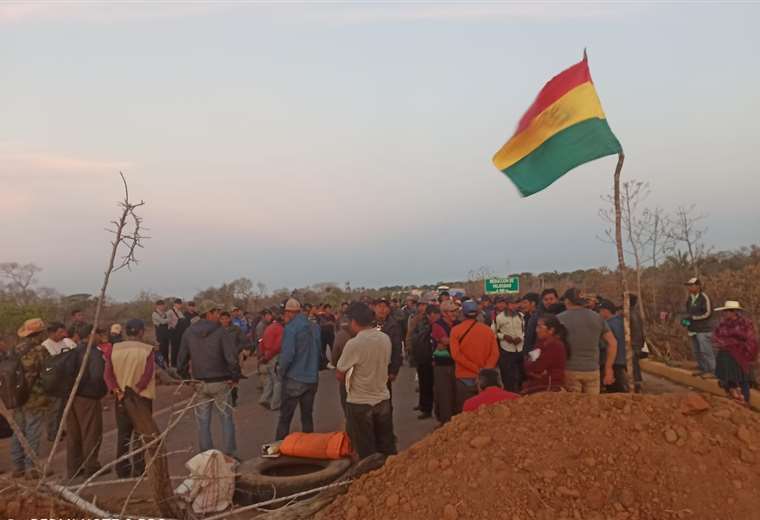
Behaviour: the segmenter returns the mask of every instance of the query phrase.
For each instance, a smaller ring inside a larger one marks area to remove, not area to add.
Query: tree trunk
[[[614,176],[614,195],[615,217],[615,236],[618,259],[618,268],[620,279],[620,283],[623,295],[623,311],[625,338],[627,348],[626,353],[627,377],[629,381],[628,387],[630,392],[634,392],[633,375],[633,353],[630,347],[631,343],[630,312],[629,289],[626,274],[626,268],[623,250],[621,197],[620,192],[620,178],[624,160],[624,155],[621,151],[619,157]]]

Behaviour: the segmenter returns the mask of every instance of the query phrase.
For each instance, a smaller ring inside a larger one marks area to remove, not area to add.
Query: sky
[[[128,300],[144,290],[163,295],[193,296],[198,290],[243,276],[274,289],[329,281],[367,287],[467,279],[469,271],[488,265],[494,273],[562,271],[616,264],[614,247],[599,240],[605,227],[597,214],[611,188],[616,157],[604,158],[577,168],[539,194],[524,199],[491,161],[545,82],[588,52],[591,72],[610,125],[626,151],[623,179],[649,182],[652,193],[644,205],[669,210],[693,204],[707,216],[707,242],[721,250],[758,242],[760,177],[756,160],[760,114],[760,6],[747,3],[284,2],[4,2],[0,11],[0,261],[33,262],[43,268],[38,283],[65,293],[97,292],[109,254],[108,222],[116,216],[122,192],[119,170],[127,176],[132,197],[146,201],[139,211],[149,231],[136,267],[113,276],[110,296]]]

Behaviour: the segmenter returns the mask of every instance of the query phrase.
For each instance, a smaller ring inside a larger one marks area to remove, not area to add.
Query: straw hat
[[[738,301],[735,301],[727,300],[724,305],[725,306],[721,307],[715,308],[715,311],[721,311],[730,310],[735,311],[744,310]]]
[[[42,332],[47,328],[43,320],[39,318],[34,318],[25,321],[22,327],[18,328],[17,335],[20,337],[25,338],[31,335]]]

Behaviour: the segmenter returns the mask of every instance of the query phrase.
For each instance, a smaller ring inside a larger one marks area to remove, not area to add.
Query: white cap
[[[299,301],[294,298],[289,298],[286,303],[284,310],[286,311],[290,311],[299,312],[301,309],[301,305]]]

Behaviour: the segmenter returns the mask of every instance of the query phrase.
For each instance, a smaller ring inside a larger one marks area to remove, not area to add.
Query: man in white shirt
[[[42,344],[51,356],[59,355],[64,348],[70,348],[64,340],[67,339],[67,332],[66,328],[62,323],[54,322],[47,327],[48,337]]]
[[[387,456],[397,454],[388,380],[392,346],[389,336],[373,326],[375,316],[373,312],[365,303],[354,303],[348,309],[346,314],[350,319],[350,328],[354,336],[345,345],[336,368],[336,377],[341,381],[345,381],[347,391],[346,406],[347,431],[354,449],[360,459],[366,458],[374,453],[380,453]]]
[[[500,349],[499,366],[505,390],[516,393],[520,391],[522,384],[524,332],[525,328],[523,316],[517,309],[517,303],[503,296],[496,299],[497,313],[493,323],[492,328],[497,337]]]

